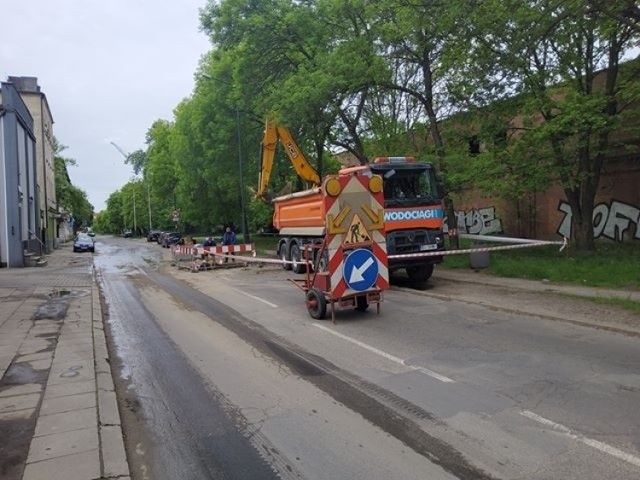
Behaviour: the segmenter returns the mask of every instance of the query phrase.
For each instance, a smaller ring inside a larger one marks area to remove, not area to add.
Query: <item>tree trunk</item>
[[[579,188],[571,189],[565,189],[565,193],[572,210],[572,243],[577,251],[595,251],[595,243],[593,233],[593,212],[595,197],[595,189],[592,188],[589,181],[585,179],[582,183]]]

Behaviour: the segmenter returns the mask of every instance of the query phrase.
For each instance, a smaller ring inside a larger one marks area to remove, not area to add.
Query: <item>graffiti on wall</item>
[[[466,211],[456,211],[458,230],[461,233],[480,235],[486,235],[502,233],[502,223],[500,219],[496,217],[495,207],[494,206]]]
[[[594,238],[599,238],[604,237],[619,242],[623,242],[624,236],[627,230],[634,240],[640,240],[640,209],[632,205],[627,204],[623,202],[612,200],[609,204],[605,203],[601,203],[595,206],[593,214],[593,224]],[[567,202],[561,201],[557,209],[565,214],[564,218],[557,229],[557,233],[567,238],[571,238],[572,228],[572,210],[570,206]]]

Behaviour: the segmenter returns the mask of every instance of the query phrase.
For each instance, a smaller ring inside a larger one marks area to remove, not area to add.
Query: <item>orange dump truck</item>
[[[384,219],[390,272],[405,268],[410,279],[417,283],[426,281],[432,274],[434,264],[442,262],[443,256],[411,256],[393,259],[394,255],[444,251],[442,191],[431,163],[416,162],[413,157],[378,157],[370,164],[342,169],[339,175],[367,175],[376,174],[382,176],[385,205]],[[302,274],[305,267],[301,253],[306,244],[322,243],[325,233],[323,202],[323,192],[320,186],[311,189],[277,197],[272,200],[274,207],[273,225],[279,232],[278,255],[283,261],[283,267]]]

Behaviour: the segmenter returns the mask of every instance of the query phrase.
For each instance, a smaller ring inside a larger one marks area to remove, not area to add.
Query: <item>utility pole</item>
[[[148,204],[149,226],[149,231],[153,230],[152,229],[151,207],[150,194],[150,186],[147,180],[147,196]],[[125,161],[128,161],[131,154],[127,154],[123,149],[114,142],[110,141],[111,145],[125,158]],[[135,191],[135,186],[133,192],[133,205],[134,227],[134,235],[137,229],[136,220],[136,214]]]

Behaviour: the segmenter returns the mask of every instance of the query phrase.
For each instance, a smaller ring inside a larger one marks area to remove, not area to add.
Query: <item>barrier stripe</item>
[[[474,248],[470,249],[454,250],[431,252],[424,252],[408,254],[400,254],[388,255],[389,259],[415,258],[435,256],[440,256],[462,254],[481,252],[501,251],[549,245],[561,245],[560,252],[567,246],[567,241],[566,237],[564,241],[538,241],[535,243],[529,243],[503,246]]]
[[[560,252],[567,246],[567,239],[563,241],[538,241],[531,243],[502,246],[465,249],[441,251],[435,252],[425,252],[410,254],[387,255],[389,259],[414,258],[436,256],[457,255],[481,252],[501,251],[549,245],[561,245]],[[254,250],[253,257],[238,257],[237,259],[243,262],[272,264],[277,265],[292,264],[292,261],[284,261],[278,258],[273,258],[257,257]],[[184,246],[178,246],[175,251],[179,248],[184,250],[178,253],[191,253],[194,247]]]

